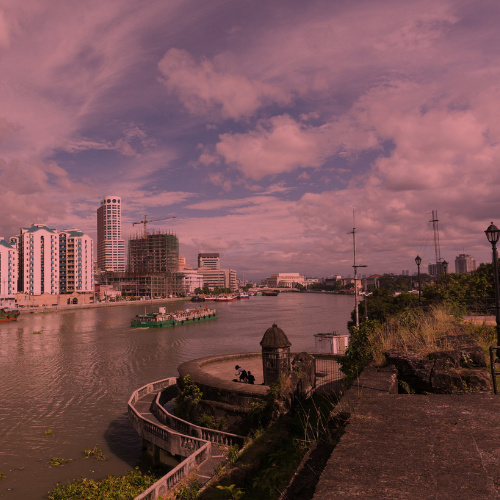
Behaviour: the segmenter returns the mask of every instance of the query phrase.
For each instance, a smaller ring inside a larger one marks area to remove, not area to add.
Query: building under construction
[[[175,272],[178,270],[179,258],[179,240],[174,233],[157,231],[143,236],[136,235],[135,237],[130,238],[128,245],[128,272],[141,275],[156,273]]]

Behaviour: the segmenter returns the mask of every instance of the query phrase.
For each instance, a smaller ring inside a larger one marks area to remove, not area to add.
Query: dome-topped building
[[[282,376],[290,371],[290,350],[291,344],[284,331],[277,326],[277,324],[273,324],[265,333],[260,343],[262,350],[263,369],[264,379],[264,384],[271,386],[277,383]]]

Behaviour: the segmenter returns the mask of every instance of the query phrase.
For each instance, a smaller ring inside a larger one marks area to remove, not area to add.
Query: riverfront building
[[[93,261],[93,239],[78,229],[65,229],[59,233],[59,293],[90,292],[94,290]]]
[[[469,274],[476,270],[477,266],[476,261],[472,256],[464,254],[459,254],[455,260],[455,271],[457,274],[461,274],[465,273]]]
[[[11,242],[17,240],[19,263],[18,291],[33,295],[39,295],[44,293],[53,294],[59,294],[59,238],[57,230],[49,228],[43,224],[32,224],[30,228],[21,228],[19,235],[11,239]]]
[[[212,270],[216,270],[220,269],[220,257],[219,253],[198,253],[198,268],[204,267]]]
[[[102,271],[125,271],[125,243],[121,236],[121,198],[117,196],[106,196],[101,202],[100,206],[97,210],[97,258],[98,268]]]
[[[266,281],[266,285],[271,288],[294,288],[298,284],[306,287],[306,277],[297,273],[278,273],[276,274],[272,274],[270,278],[269,276]]]
[[[234,291],[238,290],[238,286],[237,277],[236,271],[231,269],[209,269],[205,267],[201,267],[196,271],[203,276],[203,287],[207,287],[210,289],[224,288],[228,288]]]
[[[18,273],[18,251],[15,244],[8,242],[2,238],[0,241],[0,305],[9,305],[10,302],[14,303],[17,291]]]
[[[179,240],[175,234],[160,231],[150,234],[145,237],[141,236],[132,237],[129,241],[128,248],[128,273],[145,274],[170,272],[172,273],[177,271],[179,267]]]

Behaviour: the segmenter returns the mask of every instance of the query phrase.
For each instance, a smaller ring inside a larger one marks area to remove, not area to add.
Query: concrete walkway
[[[343,436],[338,443],[321,475],[315,491],[314,500],[375,498],[379,499],[432,500],[500,499],[500,396],[477,394],[455,395],[394,395],[381,391],[377,394],[376,383],[371,387],[364,388],[362,383],[347,392],[356,391],[351,401],[350,417]]]
[[[228,448],[212,442],[211,449],[211,456],[197,468],[195,472],[195,475],[198,480],[200,485],[204,485],[214,474],[214,470],[218,465],[227,460],[228,454]],[[151,393],[144,396],[137,401],[134,406],[143,418],[163,428],[167,429],[167,427],[158,421],[154,415],[149,410],[152,402],[156,397],[158,393]],[[179,432],[177,431],[173,430],[173,432]]]

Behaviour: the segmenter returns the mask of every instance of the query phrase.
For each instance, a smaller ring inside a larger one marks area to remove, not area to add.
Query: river
[[[17,322],[0,322],[0,471],[4,476],[0,481],[0,497],[15,500],[41,500],[56,483],[81,476],[98,479],[110,474],[123,474],[141,461],[140,441],[127,416],[127,401],[134,390],[147,383],[167,377],[177,376],[177,366],[187,360],[213,355],[260,351],[259,343],[266,329],[275,322],[284,330],[292,344],[292,351],[314,351],[314,334],[335,331],[346,333],[354,297],[321,293],[313,294],[283,293],[276,297],[256,297],[230,303],[207,303],[218,309],[218,318],[212,321],[166,329],[132,329],[129,320],[136,315],[165,305],[171,310],[196,306],[188,302],[175,302],[69,310],[47,313],[22,313]],[[106,461],[83,458],[83,450],[92,448],[97,444],[104,453]],[[66,466],[48,466],[50,458],[72,459]]]

